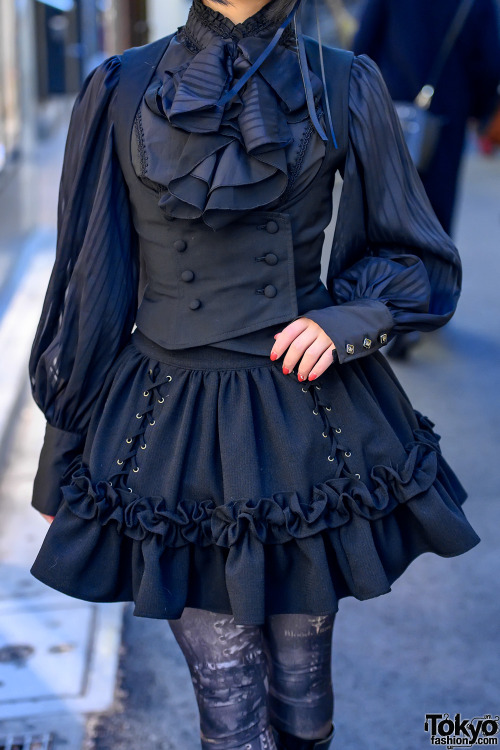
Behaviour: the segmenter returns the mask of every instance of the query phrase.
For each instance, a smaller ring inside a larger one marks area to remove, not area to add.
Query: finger
[[[287,350],[283,363],[283,371],[285,375],[293,371],[293,370],[305,352],[313,343],[317,338],[318,334],[316,330],[309,327],[293,340]]]
[[[301,381],[305,381],[313,369],[316,370],[315,365],[318,363],[322,356],[332,345],[331,339],[326,336],[319,336],[308,348],[305,352],[298,366],[298,379]]]
[[[325,372],[327,368],[333,364],[333,352],[336,347],[332,344],[323,354],[318,360],[316,364],[313,366],[312,370],[309,374],[309,380],[314,380]]]
[[[308,328],[308,322],[304,319],[298,319],[287,326],[282,330],[271,351],[271,359],[275,360],[282,356],[282,355],[288,348],[294,339]]]
[[[54,519],[56,517],[48,515],[41,513],[42,517],[50,524]]]

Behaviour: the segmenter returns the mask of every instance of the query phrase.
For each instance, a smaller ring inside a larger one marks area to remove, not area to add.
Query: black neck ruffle
[[[243,214],[271,203],[285,193],[288,182],[286,148],[294,141],[290,124],[307,119],[308,110],[299,61],[294,44],[279,43],[258,67],[243,87],[224,105],[219,101],[256,62],[267,48],[279,25],[279,21],[270,19],[266,6],[240,24],[235,24],[220,13],[204,5],[201,0],[194,0],[185,26],[181,27],[169,46],[145,95],[141,126],[144,130],[144,149],[151,152],[143,162],[143,176],[161,186],[159,205],[168,218],[200,218],[214,229],[224,226]],[[324,88],[315,73],[309,72],[316,105]],[[167,139],[178,151],[168,156]]]
[[[279,24],[279,19],[274,20],[269,14],[269,3],[241,23],[235,23],[218,11],[207,6],[200,0],[193,0],[186,25],[188,29],[199,22],[206,28],[223,38],[233,37],[239,38],[261,34],[263,32],[276,28]]]

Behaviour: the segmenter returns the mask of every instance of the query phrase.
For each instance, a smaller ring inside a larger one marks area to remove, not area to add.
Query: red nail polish
[[[318,376],[314,373],[311,372],[309,376],[309,380],[311,381],[316,379]]]
[[[270,355],[270,359],[273,361],[275,361],[278,357],[278,355],[274,352],[273,351]]]
[[[298,376],[298,380],[302,382],[306,379],[303,375],[299,373]]]
[[[282,369],[284,375],[288,375],[290,372],[290,370],[288,368],[284,367]]]

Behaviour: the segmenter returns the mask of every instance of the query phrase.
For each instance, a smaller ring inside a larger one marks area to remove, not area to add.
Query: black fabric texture
[[[329,141],[320,160],[312,135],[302,164],[313,168],[306,180],[301,175],[268,205],[268,193],[249,183],[253,206],[240,204],[243,215],[219,205],[188,219],[167,215],[156,184],[138,172],[137,112],[145,114],[150,83],[163,78],[171,49],[187,63],[180,85],[197,53],[183,45],[181,33],[106,61],[87,79],[72,116],[61,185],[57,255],[30,361],[33,395],[49,422],[33,499],[34,507],[56,516],[33,566],[33,574],[54,588],[90,601],[134,601],[137,616],[177,619],[186,606],[234,615],[237,624],[261,624],[269,614],[332,615],[345,595],[363,599],[383,594],[416,556],[428,550],[447,557],[463,553],[479,541],[460,509],[466,493],[442,456],[431,423],[414,410],[379,350],[397,331],[431,330],[449,321],[459,298],[461,266],[456,249],[438,224],[410,160],[388,94],[376,66],[369,59],[331,50],[325,57],[344,85],[337,93],[338,150]],[[317,382],[301,384],[269,359],[274,333],[302,314],[318,322],[335,342],[337,360]],[[271,54],[255,88],[256,121],[268,132],[263,112],[275,113],[277,125],[290,126],[279,103],[304,96],[288,82],[282,91]],[[337,170],[345,179],[326,283],[320,281],[321,248],[332,211],[332,190]],[[142,136],[143,157],[176,128],[158,114]],[[175,125],[191,143],[194,121],[186,116],[193,96]],[[287,174],[294,169],[272,138],[270,151]],[[318,75],[318,45],[306,40],[312,75]],[[225,145],[252,163],[237,133]],[[205,164],[210,133],[198,134],[200,164]],[[243,33],[232,58],[261,33],[252,27],[252,37]],[[207,49],[222,50],[209,24]],[[217,230],[205,220],[223,220]]]

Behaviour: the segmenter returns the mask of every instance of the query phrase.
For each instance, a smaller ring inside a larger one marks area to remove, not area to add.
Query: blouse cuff
[[[390,334],[395,324],[392,314],[385,304],[379,300],[369,299],[358,299],[338,305],[310,311],[301,315],[314,321],[325,331],[335,344],[338,362],[342,364],[364,356],[379,349],[388,343]]]
[[[60,489],[66,474],[74,459],[82,453],[85,436],[78,433],[67,432],[54,427],[47,423],[45,435],[33,488],[32,506],[41,513],[53,516],[57,513],[62,499]]]

